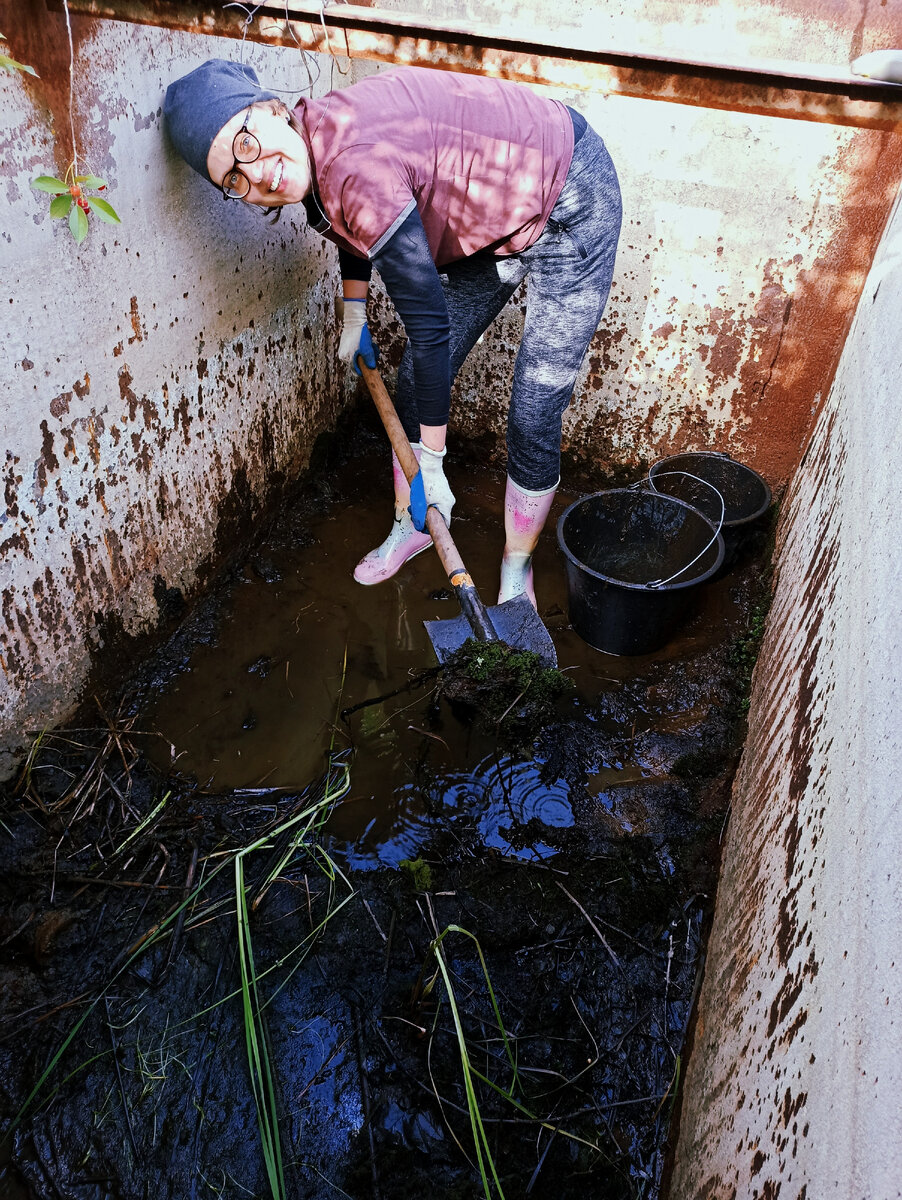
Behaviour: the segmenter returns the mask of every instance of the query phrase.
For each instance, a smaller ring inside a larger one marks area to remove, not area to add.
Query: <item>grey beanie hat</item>
[[[188,164],[203,177],[211,182],[207,167],[207,156],[217,134],[238,112],[256,102],[279,98],[276,94],[262,89],[255,71],[249,66],[228,60],[210,59],[169,85],[166,92],[163,109],[167,130],[175,147]]]

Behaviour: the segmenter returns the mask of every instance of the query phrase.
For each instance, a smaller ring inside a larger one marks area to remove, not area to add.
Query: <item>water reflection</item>
[[[529,862],[555,853],[555,849],[542,840],[542,829],[567,828],[574,824],[569,786],[564,780],[547,781],[543,776],[543,762],[539,759],[524,761],[492,754],[485,757],[471,770],[454,770],[434,776],[426,788],[411,783],[395,791],[392,822],[379,829],[372,820],[360,838],[347,849],[349,864],[361,868],[383,865],[397,866],[401,860],[416,858],[425,848],[435,830],[441,827],[459,835],[477,833],[482,843],[504,855]]]

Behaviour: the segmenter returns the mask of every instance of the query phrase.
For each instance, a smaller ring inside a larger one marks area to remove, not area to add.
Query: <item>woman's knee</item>
[[[561,435],[559,420],[536,433],[519,428],[515,423],[509,422],[507,433],[507,473],[520,488],[530,491],[543,491],[555,486],[560,476],[560,447]]]

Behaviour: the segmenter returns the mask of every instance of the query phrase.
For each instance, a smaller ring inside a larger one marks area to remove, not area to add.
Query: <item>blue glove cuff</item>
[[[424,485],[421,470],[416,475],[410,484],[410,500],[409,511],[415,528],[421,532],[425,531],[426,525],[427,504]]]
[[[368,324],[363,324],[361,331],[359,345],[352,361],[353,369],[357,375],[361,375],[357,362],[358,355],[363,358],[365,365],[372,369],[376,369],[377,357],[377,352],[370,335]]]

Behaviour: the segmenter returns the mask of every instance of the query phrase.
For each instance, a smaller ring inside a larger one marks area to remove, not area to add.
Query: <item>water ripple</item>
[[[536,825],[553,829],[568,828],[574,824],[568,784],[563,780],[543,781],[541,760],[521,761],[489,755],[469,771],[450,771],[433,779],[427,794],[413,784],[398,789],[394,797],[394,813],[388,828],[370,831],[349,853],[351,865],[362,867],[378,863],[396,866],[402,860],[415,858],[426,850],[432,834],[443,825],[461,833],[475,828],[485,845],[505,855],[527,860],[548,857],[555,849],[536,838]]]

